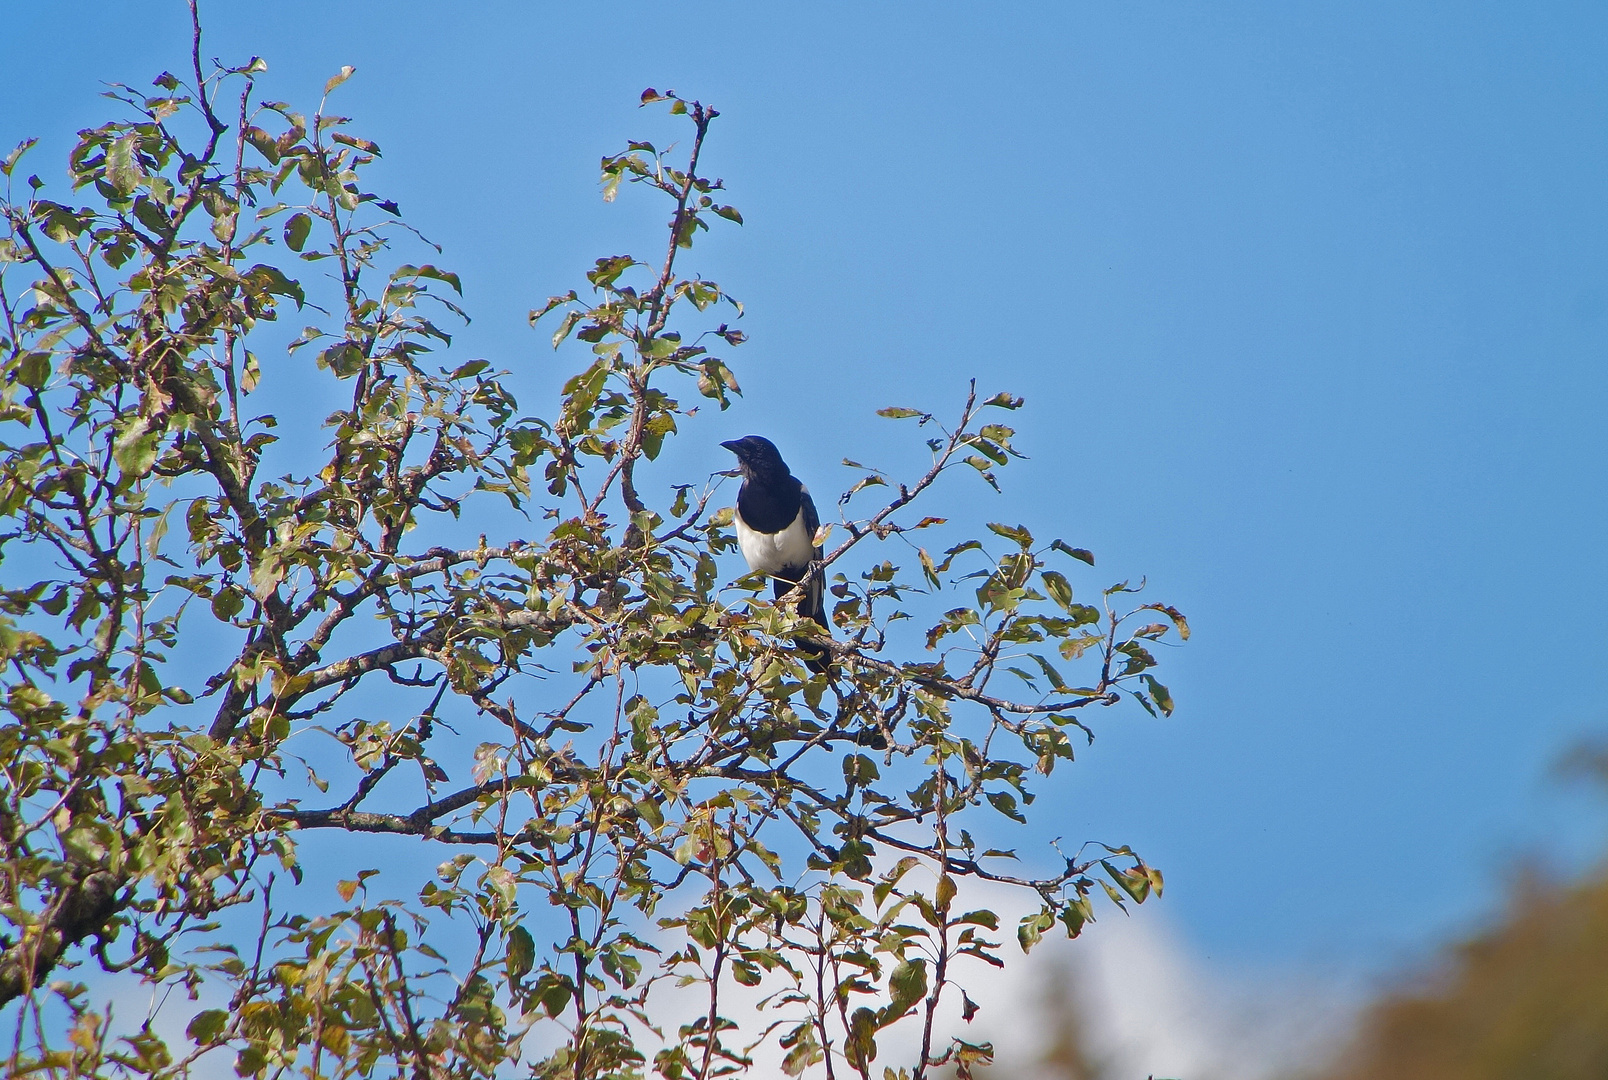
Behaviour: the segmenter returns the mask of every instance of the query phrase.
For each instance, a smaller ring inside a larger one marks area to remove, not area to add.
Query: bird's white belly
[[[813,538],[804,528],[802,511],[787,528],[778,533],[768,534],[754,531],[738,516],[735,523],[739,547],[751,571],[775,574],[787,568],[797,569],[806,566],[814,556]]]

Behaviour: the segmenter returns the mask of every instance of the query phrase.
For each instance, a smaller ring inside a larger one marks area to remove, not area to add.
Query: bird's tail
[[[818,573],[811,585],[805,588],[804,594],[796,605],[799,616],[813,620],[820,628],[822,636],[830,637],[830,624],[825,613],[823,584]],[[808,669],[817,674],[826,674],[830,669],[828,651],[818,644],[802,637],[795,637],[794,641]],[[790,579],[778,574],[773,580],[774,597],[780,600],[794,589],[804,577],[807,571],[800,571],[797,577]]]

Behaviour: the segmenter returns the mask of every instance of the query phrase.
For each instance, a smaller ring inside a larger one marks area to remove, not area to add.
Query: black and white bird
[[[780,599],[804,579],[812,563],[822,557],[822,549],[813,542],[819,523],[817,511],[806,487],[792,474],[774,444],[759,435],[750,435],[720,444],[735,453],[743,479],[734,516],[739,547],[751,571],[772,577],[775,597]],[[824,589],[821,574],[816,574],[805,588],[796,610],[830,633],[824,607]],[[809,668],[818,673],[826,671],[822,648],[799,642]]]

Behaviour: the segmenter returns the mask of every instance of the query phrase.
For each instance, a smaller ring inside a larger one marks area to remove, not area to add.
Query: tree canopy
[[[447,361],[461,283],[365,175],[381,150],[328,107],[344,68],[311,114],[261,96],[262,61],[207,70],[196,24],[187,75],[112,90],[124,117],[79,133],[66,196],[25,171],[27,142],[5,157],[0,248],[0,545],[4,714],[0,719],[0,1005],[15,1034],[8,1071],[51,1076],[363,1076],[714,1077],[774,1053],[789,1075],[922,1077],[987,1060],[945,1009],[971,1018],[964,963],[1004,963],[998,915],[956,903],[965,878],[1014,885],[1039,899],[1015,933],[1023,950],[1057,927],[1076,936],[1103,891],[1120,904],[1160,893],[1162,876],[1123,845],[1019,853],[988,846],[1000,823],[1031,812],[1031,779],[1071,760],[1093,709],[1129,702],[1170,714],[1171,694],[1154,676],[1157,643],[1189,633],[1177,610],[1093,584],[1089,551],[973,515],[974,499],[1019,455],[1008,420],[1021,398],[970,392],[951,421],[918,407],[882,409],[931,455],[926,470],[903,478],[864,465],[821,531],[832,635],[824,639],[741,568],[719,475],[665,476],[663,446],[737,400],[741,307],[718,283],[683,273],[681,256],[705,230],[743,222],[700,160],[718,111],[670,91],[642,96],[683,128],[680,148],[639,141],[602,159],[603,198],[640,190],[668,206],[668,227],[650,255],[601,257],[579,283],[531,312],[572,372],[557,398],[526,411],[520,374],[481,357]],[[182,1038],[112,1012],[129,986],[184,1022]],[[878,1059],[878,1037],[901,1023],[919,1033],[912,1060]],[[303,859],[348,867],[333,891],[303,884]],[[802,634],[830,653],[829,672],[809,671],[794,639]]]
[[[1556,878],[1525,862],[1514,868],[1505,909],[1484,928],[1438,950],[1430,963],[1409,971],[1364,1010],[1349,1044],[1330,1067],[1312,1073],[1322,1080],[1584,1080],[1608,1072],[1608,866],[1600,862],[1573,880]],[[1560,778],[1608,781],[1608,742],[1597,736],[1581,740],[1555,763]]]

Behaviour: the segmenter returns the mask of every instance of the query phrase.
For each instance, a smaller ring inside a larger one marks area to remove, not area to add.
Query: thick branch
[[[451,620],[446,617],[423,633],[336,661],[311,671],[288,673],[296,679],[291,693],[274,701],[271,708],[287,709],[309,694],[331,686],[359,679],[373,672],[387,669],[399,663],[429,657],[443,646],[449,637]],[[571,625],[571,620],[551,616],[543,612],[520,609],[493,616],[484,621],[494,630],[537,629],[556,634]],[[212,738],[221,740],[229,738],[249,711],[244,696],[231,685],[209,731]],[[298,657],[298,661],[309,664],[317,659],[316,653]]]
[[[512,837],[498,832],[463,832],[419,820],[413,815],[398,815],[351,811],[330,810],[326,811],[290,811],[277,813],[272,816],[303,829],[335,828],[353,832],[386,833],[415,836],[450,843],[475,844],[495,844]]]
[[[126,904],[117,896],[122,884],[110,871],[96,871],[71,884],[60,894],[44,924],[31,928],[26,938],[0,952],[0,1007],[31,991],[52,971],[66,950],[103,931],[109,922]]]

